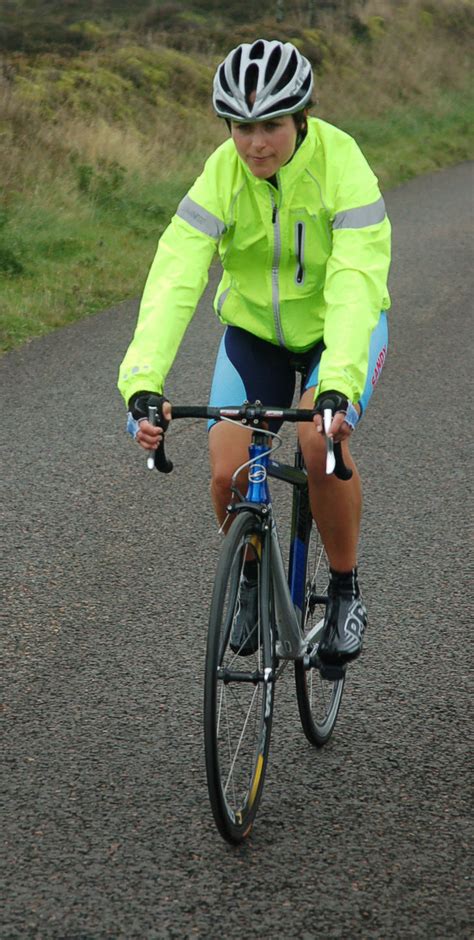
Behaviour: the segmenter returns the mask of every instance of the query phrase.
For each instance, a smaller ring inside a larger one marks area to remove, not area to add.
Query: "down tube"
[[[301,616],[304,607],[305,591],[305,582],[306,560],[312,520],[310,508],[308,486],[307,484],[300,486],[294,486],[293,494],[291,536],[288,580],[292,599]]]

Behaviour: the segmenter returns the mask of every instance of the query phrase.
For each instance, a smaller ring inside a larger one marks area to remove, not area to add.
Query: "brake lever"
[[[326,474],[330,474],[334,473],[337,478],[341,480],[348,480],[352,478],[353,473],[351,469],[345,465],[342,453],[342,448],[340,443],[334,443],[333,438],[328,436],[333,417],[332,410],[330,408],[324,409],[323,418],[324,430],[326,438],[327,455],[326,456]]]
[[[336,461],[334,451],[334,442],[332,438],[328,436],[332,421],[333,416],[330,408],[324,410],[323,417],[324,429],[326,440],[326,447],[327,451],[326,458],[326,474],[331,474],[335,471]]]
[[[157,424],[157,412],[158,410],[156,406],[148,406],[148,420],[151,425],[156,426]],[[148,470],[153,470],[155,467],[155,462],[156,450],[151,450],[147,456],[147,461],[146,461]]]

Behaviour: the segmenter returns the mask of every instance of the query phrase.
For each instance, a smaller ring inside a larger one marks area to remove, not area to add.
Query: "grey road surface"
[[[472,165],[467,164],[408,183],[386,196],[394,231],[390,354],[383,378],[353,445],[365,483],[366,504],[360,568],[371,621],[363,658],[351,668],[337,732],[325,751],[312,751],[299,727],[290,669],[278,689],[270,766],[260,811],[251,841],[237,850],[222,842],[212,823],[205,782],[202,727],[203,667],[208,604],[219,540],[209,503],[205,426],[196,422],[175,424],[168,436],[176,470],[167,478],[147,472],[139,449],[124,435],[124,409],[115,388],[116,369],[133,330],[137,304],[125,304],[7,354],[1,364],[2,401],[3,629],[4,676],[2,861],[5,887],[0,937],[79,940],[106,938],[368,938],[472,938],[469,848],[471,801],[469,681],[469,460],[472,450]],[[205,402],[220,332],[206,292],[169,379],[168,391],[175,403]]]

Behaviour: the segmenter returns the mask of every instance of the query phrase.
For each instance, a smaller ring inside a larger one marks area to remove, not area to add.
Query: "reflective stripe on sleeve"
[[[333,229],[339,229],[346,228],[355,229],[377,224],[383,221],[385,217],[385,204],[382,196],[375,202],[367,205],[354,208],[339,212],[335,216],[333,222]]]
[[[176,213],[178,217],[182,219],[201,232],[213,238],[218,239],[226,230],[226,226],[223,221],[198,204],[188,196],[185,196],[180,203]]]

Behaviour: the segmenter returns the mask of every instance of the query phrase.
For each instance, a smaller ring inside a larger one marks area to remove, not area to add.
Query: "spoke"
[[[220,690],[218,706],[217,725],[217,736],[219,736],[221,716],[223,699],[225,690],[223,685]]]
[[[230,723],[228,717],[227,700],[225,697],[225,710],[227,721],[227,738],[229,754],[229,760],[232,761],[232,751],[230,731]],[[232,779],[233,797],[234,807],[236,804],[235,781]],[[224,790],[226,794],[227,784]]]
[[[228,683],[227,690],[232,697],[237,706],[241,712],[244,718],[244,720],[246,716],[246,712],[244,707],[240,701],[236,689],[234,689],[231,683]]]
[[[233,773],[233,771],[240,749],[245,731],[248,723],[253,702],[256,696],[258,691],[258,687],[256,687],[253,694],[248,710],[247,714],[240,736],[233,759],[231,765],[227,779],[223,789],[225,794],[226,794],[229,783],[230,778]]]

